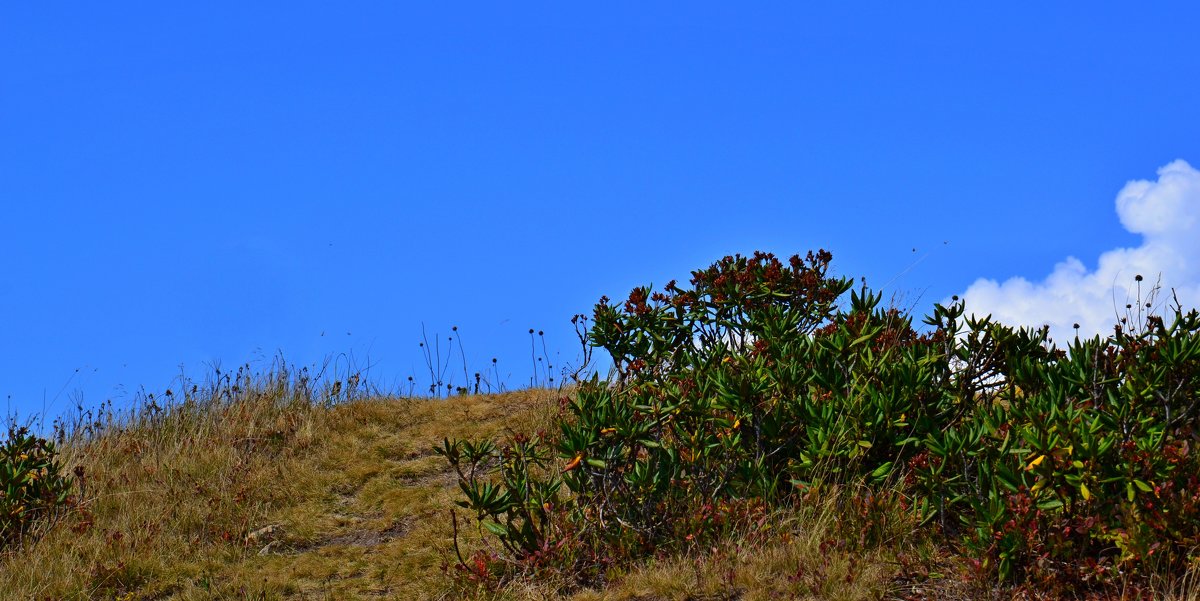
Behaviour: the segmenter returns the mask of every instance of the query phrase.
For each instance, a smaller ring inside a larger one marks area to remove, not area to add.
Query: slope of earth
[[[303,382],[285,374],[238,381],[160,408],[152,402],[137,415],[109,421],[89,435],[68,438],[60,450],[68,471],[79,471],[80,503],[42,529],[38,537],[0,553],[0,595],[5,599],[315,599],[560,599],[551,583],[510,583],[499,589],[473,588],[444,569],[454,558],[450,510],[460,495],[453,471],[432,449],[445,438],[498,437],[505,431],[552,430],[560,393],[545,389],[429,400],[373,397],[326,403]],[[858,554],[836,545],[835,507],[828,505],[780,518],[778,528],[788,533],[773,543],[754,546],[735,540],[685,556],[655,559],[625,574],[613,574],[605,589],[576,591],[571,597],[580,600],[616,599],[639,600],[955,598],[959,595],[943,586],[920,595],[927,582],[900,581],[893,548]],[[471,519],[460,512],[460,543],[465,554],[480,543]]]

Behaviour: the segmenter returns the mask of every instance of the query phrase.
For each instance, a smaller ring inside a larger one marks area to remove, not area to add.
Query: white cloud
[[[1119,313],[1125,315],[1126,304],[1136,302],[1138,292],[1134,278],[1137,274],[1144,277],[1141,287],[1143,297],[1161,277],[1162,290],[1156,302],[1156,308],[1170,300],[1172,287],[1185,309],[1196,307],[1200,294],[1200,172],[1181,159],[1158,169],[1158,181],[1137,180],[1127,183],[1118,194],[1115,203],[1120,222],[1130,232],[1143,235],[1142,245],[1132,248],[1118,248],[1102,253],[1094,270],[1089,271],[1081,261],[1071,256],[1058,264],[1044,280],[1035,283],[1016,276],[1001,283],[994,280],[978,279],[961,295],[966,301],[968,311],[980,315],[991,314],[1001,323],[1036,327],[1049,324],[1052,338],[1062,346],[1074,338],[1073,324],[1080,324],[1080,335],[1110,334]]]

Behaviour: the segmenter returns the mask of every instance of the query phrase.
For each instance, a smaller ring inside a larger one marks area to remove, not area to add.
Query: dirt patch
[[[311,545],[306,550],[311,550],[331,546],[350,546],[373,547],[404,536],[411,530],[412,525],[411,520],[406,519],[397,521],[384,530],[354,530],[326,539],[318,541]]]
[[[448,470],[439,472],[421,475],[416,475],[402,476],[397,479],[406,486],[413,487],[434,487],[439,488],[452,486],[457,483],[458,479],[457,474],[451,470]]]

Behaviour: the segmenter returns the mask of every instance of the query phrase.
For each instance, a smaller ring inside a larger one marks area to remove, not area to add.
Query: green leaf
[[[890,473],[893,466],[893,461],[888,461],[878,467],[871,473],[871,477],[877,480],[884,478]]]
[[[502,525],[496,522],[489,520],[485,520],[481,522],[483,527],[493,534],[500,536],[504,536],[507,532],[506,528]]]
[[[1045,510],[1056,509],[1063,506],[1063,502],[1058,499],[1048,499],[1037,504],[1037,508]]]
[[[1013,492],[1017,492],[1019,482],[1012,472],[1006,467],[1001,464],[996,466],[996,470],[994,474],[998,482],[1007,489]]]
[[[1137,488],[1144,492],[1148,493],[1153,491],[1152,487],[1144,481],[1137,479],[1133,481]]]
[[[870,332],[870,333],[863,335],[851,342],[850,346],[852,347],[857,346],[871,339],[875,336],[876,332]]]

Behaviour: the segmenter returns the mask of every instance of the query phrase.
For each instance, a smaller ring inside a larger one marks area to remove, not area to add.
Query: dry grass
[[[896,557],[903,551],[911,560],[930,553],[929,564],[941,561],[933,547],[910,539],[895,539],[882,546],[861,548],[847,541],[847,529],[858,526],[857,518],[846,519],[844,503],[849,496],[848,491],[832,491],[821,500],[804,507],[776,510],[771,514],[766,531],[751,528],[749,536],[722,542],[713,547],[695,548],[684,554],[649,560],[623,573],[610,574],[608,585],[599,590],[581,590],[565,597],[556,596],[545,583],[522,581],[507,584],[502,590],[462,590],[461,597],[510,601],[566,598],[575,601],[760,601],[785,599],[850,601],[903,598],[901,594],[921,589],[930,594],[925,599],[947,599],[957,593],[943,582],[932,580],[904,586],[896,579],[901,569]],[[894,535],[903,535],[906,525],[898,523]]]
[[[304,383],[284,372],[244,381],[157,411],[117,421],[100,434],[68,441],[61,450],[69,471],[79,465],[85,471],[81,506],[48,527],[39,541],[0,554],[0,597],[7,599],[407,599],[484,598],[522,600],[559,598],[552,583],[516,582],[493,592],[461,588],[441,570],[452,551],[448,511],[460,494],[447,464],[431,450],[444,437],[493,437],[507,428],[527,432],[551,426],[558,394],[544,390],[426,400],[373,397],[327,405]],[[864,552],[830,542],[839,539],[839,508],[833,501],[778,516],[775,535],[758,543],[737,540],[682,556],[651,561],[624,574],[614,574],[605,590],[576,591],[570,598],[581,601],[612,600],[832,599],[847,600],[891,598],[913,587],[898,584],[897,554],[914,550],[901,536],[894,544]],[[988,598],[988,594],[953,589],[947,582],[921,583],[927,598]],[[1163,598],[1196,601],[1199,588],[1190,580],[1163,588]],[[461,543],[470,549],[480,544],[477,533],[464,526]]]
[[[888,550],[853,551],[830,544],[838,539],[833,527],[835,505],[827,503],[803,512],[782,513],[775,517],[786,534],[765,544],[742,545],[735,541],[680,557],[664,559],[641,566],[618,580],[605,591],[585,591],[574,596],[579,601],[622,600],[659,600],[668,601],[736,599],[750,601],[781,599],[813,599],[847,601],[879,599],[885,595],[896,572]]]
[[[229,385],[206,396],[112,423],[99,435],[67,441],[60,449],[67,469],[84,468],[80,507],[46,529],[39,541],[0,554],[0,589],[5,599],[340,599],[445,596],[447,581],[440,568],[450,535],[447,511],[458,491],[445,463],[431,448],[444,437],[489,436],[504,426],[535,427],[549,416],[554,393],[540,390],[429,401],[378,397],[328,405],[285,372],[243,381],[231,396]]]

